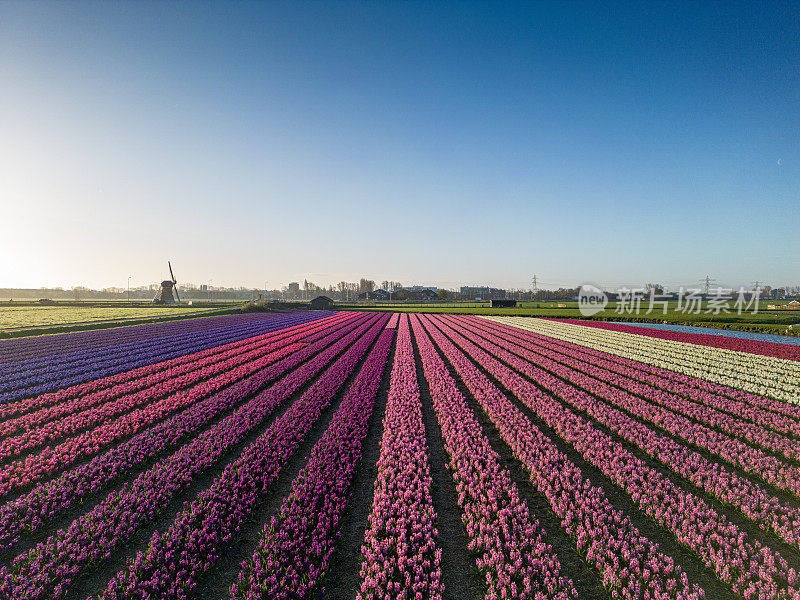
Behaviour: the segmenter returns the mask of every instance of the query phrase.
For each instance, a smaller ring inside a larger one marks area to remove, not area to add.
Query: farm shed
[[[516,307],[517,303],[515,300],[499,299],[491,299],[491,307]]]
[[[318,296],[310,301],[310,308],[313,310],[327,310],[332,309],[334,305],[334,301],[330,298],[326,296]]]

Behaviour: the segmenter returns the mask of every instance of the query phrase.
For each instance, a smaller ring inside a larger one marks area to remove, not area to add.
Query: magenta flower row
[[[561,354],[542,352],[544,356],[552,356],[561,363],[576,369],[601,381],[609,383],[623,390],[646,398],[651,401],[676,413],[748,442],[753,445],[782,455],[791,459],[800,459],[800,452],[795,447],[797,441],[756,424],[745,422],[726,413],[664,391],[652,385],[646,373],[640,376],[646,383],[639,382],[631,378],[611,372],[603,368],[580,361]]]
[[[739,475],[719,464],[706,459],[699,453],[650,428],[629,416],[624,412],[598,400],[581,389],[585,378],[578,373],[540,355],[531,356],[525,354],[524,350],[506,342],[497,342],[500,346],[529,361],[520,365],[518,370],[580,411],[585,412],[618,435],[632,443],[682,477],[721,501],[736,508],[763,529],[770,529],[791,545],[800,546],[800,509],[780,501],[768,489]],[[569,387],[564,382],[572,383],[576,388]]]
[[[111,346],[115,347],[146,341],[154,341],[166,337],[171,337],[178,340],[184,335],[191,335],[231,328],[247,327],[274,321],[283,321],[287,318],[304,317],[304,312],[279,314],[254,313],[231,316],[215,316],[107,329],[91,330],[65,334],[18,338],[4,341],[0,349],[0,373],[7,373],[6,369],[15,369],[20,365],[25,365],[27,359],[41,360],[52,355],[63,356],[80,356],[87,350],[104,350]],[[320,311],[321,317],[328,316],[333,313]],[[305,313],[314,318],[314,313]]]
[[[388,316],[369,317],[370,329],[310,386],[300,398],[233,462],[226,466],[221,475],[180,513],[167,531],[154,534],[148,549],[142,552],[111,580],[101,597],[105,600],[149,597],[164,600],[184,598],[196,587],[198,578],[216,563],[225,547],[234,541],[248,516],[264,497],[280,472],[302,442],[308,432],[365,355],[388,320]],[[304,370],[303,365],[292,373]]]
[[[492,449],[480,426],[421,324],[418,315],[412,315],[412,325],[430,390],[434,410],[441,428],[445,447],[450,458],[449,468],[456,482],[458,501],[469,539],[469,549],[477,555],[476,563],[486,582],[487,590],[485,598],[489,600],[508,598],[531,599],[544,597],[562,600],[578,597],[571,581],[560,576],[560,562],[551,547],[544,542],[544,532],[537,521],[532,520],[528,510],[509,474],[500,467],[499,455]]]
[[[143,406],[53,446],[47,446],[37,453],[0,467],[0,494],[6,494],[13,490],[43,479],[69,466],[82,458],[93,456],[114,442],[140,431],[184,408],[282,358],[299,348],[296,344],[276,350],[263,357],[216,376],[210,380],[199,383],[187,390],[181,390],[167,397]]]
[[[612,598],[637,599],[651,598],[690,599],[704,598],[705,593],[698,587],[689,585],[687,576],[671,558],[659,552],[658,546],[643,536],[624,513],[613,508],[601,489],[584,479],[579,469],[532,423],[511,402],[441,331],[436,330],[431,319],[424,317],[425,324],[434,339],[517,457],[529,472],[532,484],[547,496],[553,510],[562,520],[562,527],[575,539],[577,548],[602,575],[603,583],[610,591]],[[478,347],[460,338],[469,348],[470,357],[480,361],[488,355]],[[504,370],[498,367],[492,374],[497,377]]]
[[[50,476],[82,458],[94,455],[110,444],[144,429],[156,422],[243,378],[288,355],[299,347],[287,346],[267,355],[260,360],[244,364],[228,372],[198,384],[188,390],[182,390],[172,395],[133,411],[91,430],[69,439],[55,446],[47,446],[37,454],[0,467],[0,494],[6,494],[10,491],[38,481]]]
[[[15,558],[10,569],[0,568],[0,591],[14,598],[57,598],[64,592],[74,578],[88,565],[108,558],[116,547],[130,538],[140,526],[158,516],[178,492],[186,488],[194,478],[214,464],[229,450],[284,402],[306,381],[318,373],[324,362],[311,360],[292,372],[293,377],[284,378],[173,454],[165,458],[98,504],[93,510],[33,549]],[[344,346],[355,341],[370,326],[366,324],[336,344]]]
[[[615,356],[595,351],[590,353],[579,347],[567,347],[554,343],[553,339],[533,333],[531,338],[510,332],[509,328],[484,319],[468,319],[473,326],[486,331],[491,331],[502,337],[535,352],[540,352],[544,348],[599,368],[594,376],[599,378],[622,375],[625,383],[622,387],[636,393],[633,381],[638,381],[655,387],[666,392],[672,392],[698,403],[763,427],[788,435],[800,435],[800,406],[790,404],[780,400],[751,395],[745,400],[740,400],[678,381],[673,381],[659,374],[640,368],[643,363],[627,364],[612,360]],[[776,406],[785,408],[779,412],[774,412]],[[764,435],[756,429],[754,436]],[[576,363],[570,363],[577,368],[584,369]],[[750,435],[746,430],[740,434],[745,436]],[[703,380],[693,378],[695,384]],[[710,418],[715,418],[713,411]],[[516,332],[523,332],[517,328]],[[794,418],[787,415],[794,414]],[[788,406],[790,410],[784,410]]]
[[[339,521],[347,500],[347,494],[361,454],[362,443],[368,432],[369,421],[394,335],[394,330],[384,329],[371,353],[346,395],[325,433],[312,449],[306,465],[295,481],[278,514],[274,516],[261,532],[261,539],[252,559],[243,563],[236,582],[231,589],[231,599],[254,600],[266,597],[275,600],[297,600],[308,598],[325,572],[337,538]]]
[[[656,426],[689,443],[713,454],[774,486],[800,496],[800,469],[730,436],[666,409],[653,402],[632,395],[620,389],[591,377],[583,376],[578,384],[582,388],[622,409],[630,414]],[[552,366],[547,366],[555,372],[563,367],[553,361]],[[544,365],[544,358],[538,357],[535,362]]]
[[[0,393],[0,408],[5,404],[131,370],[182,356],[309,321],[315,319],[302,315],[291,315],[284,317],[259,322],[234,324],[229,327],[207,330],[194,331],[166,338],[127,344],[98,351],[82,351],[68,355],[52,355],[36,360],[22,361],[13,365],[8,365],[8,369],[16,369],[16,373],[1,377],[14,377],[13,381],[2,387],[4,393]],[[33,338],[38,341],[52,337],[57,338],[73,337],[79,334],[70,334],[65,336],[49,336]]]
[[[140,381],[147,383],[149,377],[169,377],[170,371],[180,374],[182,368],[193,365],[227,350],[232,350],[262,340],[279,340],[288,330],[284,328],[279,330],[209,348],[167,360],[152,363],[75,385],[64,385],[70,377],[55,380],[61,389],[17,401],[0,404],[0,419],[7,419],[53,406],[60,410],[62,406],[71,406],[68,400],[86,401],[88,406],[91,398],[97,397],[100,401],[117,397],[108,390],[117,388],[122,394],[140,390],[131,382]],[[2,434],[12,433],[4,420]],[[324,323],[311,321],[306,327],[321,324],[324,328]],[[149,380],[156,384],[163,379]],[[327,318],[324,322],[330,322],[331,318]],[[124,383],[132,387],[126,388]]]
[[[441,550],[437,545],[438,532],[435,525],[435,512],[431,495],[431,477],[413,347],[407,315],[398,316],[397,324],[398,332],[382,435],[372,507],[362,549],[361,584],[356,600],[441,600],[444,589],[441,579]]]
[[[530,408],[563,439],[575,447],[589,463],[593,464],[628,494],[645,513],[675,536],[677,540],[698,554],[706,564],[715,571],[720,580],[730,585],[733,591],[748,598],[789,598],[800,593],[794,586],[797,577],[780,555],[752,540],[734,524],[728,522],[694,494],[686,493],[659,472],[648,467],[620,444],[539,390],[516,373],[523,367],[523,361],[490,342],[478,339],[466,332],[459,333],[442,324],[443,330]],[[512,369],[490,356],[488,351],[502,358]],[[787,588],[778,583],[786,580],[791,584]],[[477,343],[487,352],[478,351]]]
[[[21,532],[27,530],[33,532],[78,502],[121,480],[132,470],[149,460],[159,457],[164,452],[178,447],[191,435],[195,435],[214,419],[234,408],[269,383],[283,376],[318,352],[327,351],[330,360],[343,346],[334,347],[335,342],[354,329],[362,319],[351,319],[344,327],[339,323],[307,337],[308,332],[299,327],[295,336],[284,340],[289,344],[302,340],[308,344],[281,360],[197,403],[167,420],[96,457],[89,463],[66,472],[56,479],[37,485],[32,491],[0,507],[0,548],[6,548],[16,543]]]
[[[401,313],[393,313],[388,323],[387,324],[387,329],[397,329],[399,324]]]
[[[285,337],[295,334],[291,331],[282,331],[244,340],[142,369],[151,373],[131,376],[129,372],[124,374],[126,381],[89,394],[81,394],[69,401],[62,400],[53,406],[49,406],[12,419],[6,419],[0,425],[0,435],[6,436],[22,430],[24,433],[0,442],[0,460],[104,421],[144,403],[152,401],[193,385],[251,360],[256,360],[265,354],[283,346]],[[304,326],[308,331],[316,331],[326,327],[326,323],[315,322]],[[36,400],[44,400],[40,395]]]
[[[159,327],[151,327],[149,333],[137,331],[112,346],[93,347],[78,343],[79,334],[54,335],[9,341],[0,346],[0,353],[8,353],[10,344],[19,341],[28,341],[25,353],[12,352],[11,362],[0,363],[0,376],[4,377],[0,391],[6,392],[10,389],[16,389],[20,385],[8,386],[12,382],[21,384],[27,380],[33,385],[46,382],[46,376],[54,373],[59,369],[68,369],[76,375],[81,369],[93,370],[107,366],[114,359],[124,356],[133,361],[143,358],[157,356],[167,351],[169,341],[177,348],[190,348],[192,339],[199,341],[204,338],[210,340],[226,339],[238,329],[249,332],[258,332],[267,322],[243,323],[231,323],[231,327],[213,329],[210,323],[201,328],[197,322],[192,329],[176,332],[171,335],[166,331],[159,332]],[[136,330],[145,328],[135,327],[129,329]],[[162,325],[161,330],[167,329]]]

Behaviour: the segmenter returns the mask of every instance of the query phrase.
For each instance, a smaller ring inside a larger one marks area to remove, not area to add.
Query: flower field
[[[4,306],[0,312],[0,330],[33,327],[51,327],[81,323],[87,323],[142,318],[150,318],[181,315],[197,314],[207,312],[214,309],[194,309],[179,306],[169,307],[153,307],[135,308],[122,305],[118,307],[88,307],[32,306],[18,307]]]
[[[0,598],[11,599],[421,599],[800,599],[800,360],[795,350],[759,342],[706,340],[663,331],[650,335],[621,326],[514,317],[316,311],[228,316],[0,342]]]

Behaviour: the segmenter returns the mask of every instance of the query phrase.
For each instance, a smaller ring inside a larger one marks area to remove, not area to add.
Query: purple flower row
[[[0,423],[0,434],[5,436],[24,431],[20,435],[0,442],[0,460],[60,437],[74,433],[130,410],[144,401],[149,402],[193,385],[202,380],[207,379],[250,360],[254,360],[281,345],[284,338],[293,334],[294,328],[290,328],[225,345],[141,369],[149,373],[130,379],[130,372],[114,376],[124,382],[87,394],[82,394],[70,400],[64,400]],[[316,321],[303,327],[313,330],[326,327],[327,322]],[[36,401],[49,403],[51,399],[38,397]]]
[[[5,368],[32,358],[38,360],[45,356],[75,354],[79,354],[87,350],[100,349],[110,346],[117,346],[127,343],[159,339],[165,337],[240,325],[245,325],[283,318],[292,314],[253,313],[237,315],[215,316],[112,328],[76,332],[72,333],[20,338],[0,341],[0,373],[6,373]]]
[[[160,354],[169,350],[170,346],[176,349],[191,347],[199,332],[186,332],[182,334],[147,340],[130,342],[93,350],[74,351],[69,353],[42,355],[4,365],[0,372],[3,376],[0,392],[5,392],[19,388],[30,387],[39,383],[46,383],[54,379],[58,372],[64,371],[73,376],[87,370],[96,370],[113,365],[115,360],[125,356],[129,361],[131,356],[146,351],[150,354]],[[238,329],[257,332],[264,323],[242,325],[233,325],[229,328],[217,328],[200,332],[206,339],[216,340]]]
[[[69,400],[77,398],[88,398],[90,394],[105,393],[101,398],[108,399],[116,396],[110,393],[107,389],[126,383],[133,386],[128,391],[136,391],[142,384],[130,383],[142,380],[145,384],[149,381],[156,383],[169,375],[169,371],[177,370],[228,349],[234,349],[249,344],[252,340],[269,339],[277,340],[286,335],[286,332],[299,325],[309,327],[323,327],[337,317],[331,317],[310,322],[301,322],[253,337],[249,337],[222,345],[217,345],[195,352],[160,362],[154,362],[122,372],[63,388],[19,401],[0,404],[0,418],[6,419],[50,406],[62,404]],[[126,388],[119,388],[123,393]],[[157,379],[143,379],[148,377]]]
[[[281,377],[319,352],[324,351],[366,319],[354,316],[311,335],[301,326],[294,327],[299,333],[285,341],[290,344],[301,340],[307,344],[285,358],[201,401],[167,420],[96,457],[86,464],[64,473],[56,479],[38,485],[27,494],[0,507],[0,548],[6,548],[16,543],[21,532],[27,530],[34,532],[54,517],[61,514],[75,504],[123,479],[130,471],[185,442],[188,436],[197,434],[209,423],[238,405],[269,383]]]
[[[498,454],[492,449],[479,424],[423,328],[417,315],[412,315],[412,326],[429,386],[434,410],[441,428],[445,447],[450,458],[449,468],[456,482],[459,503],[470,541],[469,549],[478,555],[476,562],[487,583],[486,599],[512,598],[529,599],[546,597],[564,600],[578,595],[571,582],[560,576],[560,563],[549,545],[543,543],[544,533],[537,520],[532,521],[528,510],[508,472],[501,468]]]
[[[782,502],[763,486],[737,474],[721,465],[706,459],[699,453],[650,428],[629,416],[624,412],[596,399],[581,389],[585,376],[541,355],[526,354],[525,349],[508,342],[496,341],[498,345],[529,361],[519,365],[517,370],[559,396],[580,411],[585,412],[620,436],[629,441],[679,475],[724,503],[735,507],[762,529],[770,529],[790,544],[800,547],[800,509]],[[577,387],[573,389],[565,382],[569,382]]]
[[[139,342],[105,350],[102,359],[94,353],[87,353],[73,360],[65,360],[55,357],[44,358],[42,365],[24,363],[16,365],[22,372],[21,378],[9,386],[9,390],[0,395],[0,404],[12,402],[119,373],[217,346],[316,319],[309,316],[308,312],[279,320],[220,328],[214,330],[189,333],[155,342]]]
[[[384,329],[370,355],[351,386],[322,438],[316,443],[305,466],[296,479],[280,510],[262,530],[260,543],[251,560],[243,563],[236,582],[231,589],[231,599],[254,600],[265,597],[275,600],[298,600],[309,597],[327,568],[338,533],[339,520],[344,509],[351,481],[361,455],[362,443],[367,434],[369,422],[394,335],[394,330]]]
[[[0,592],[14,598],[56,598],[63,594],[74,579],[87,566],[107,559],[113,550],[128,539],[145,523],[157,517],[177,494],[186,488],[200,474],[213,465],[293,394],[302,385],[322,369],[335,353],[331,351],[327,357],[309,361],[183,447],[107,497],[89,513],[72,522],[70,526],[13,560],[11,569],[0,568]],[[357,340],[370,327],[368,322],[336,344],[338,351]]]
[[[544,336],[534,340],[527,340],[523,337],[509,333],[507,327],[497,326],[492,322],[482,319],[469,319],[471,324],[483,330],[492,332],[523,346],[527,349],[538,353],[545,348],[602,369],[601,375],[592,374],[597,377],[622,375],[626,383],[623,387],[636,393],[633,381],[639,381],[665,391],[676,393],[693,401],[723,412],[723,418],[732,415],[742,420],[788,435],[800,435],[800,421],[783,414],[746,402],[670,380],[658,374],[651,373],[631,365],[620,364],[595,353],[591,354],[557,345]],[[748,430],[744,430],[740,435],[745,436],[749,435]],[[715,418],[716,412],[710,411],[711,419]],[[789,403],[773,399],[774,402],[779,402],[784,405]],[[754,435],[764,435],[758,429]]]
[[[713,569],[721,580],[731,586],[734,592],[748,597],[755,592],[759,598],[789,598],[800,593],[794,586],[797,578],[780,555],[752,540],[734,524],[728,522],[694,494],[685,492],[656,470],[652,469],[617,442],[539,390],[516,373],[525,362],[492,343],[479,339],[463,330],[459,333],[439,321],[443,331],[531,409],[563,439],[575,447],[587,461],[595,466],[621,488],[654,520],[673,534],[677,540],[698,554],[707,566]],[[501,357],[511,368],[490,356],[488,352]],[[785,587],[782,582],[787,580],[790,586]]]
[[[186,390],[181,390],[167,397],[137,409],[118,418],[54,446],[48,446],[36,454],[0,467],[0,495],[50,476],[82,458],[92,456],[114,442],[136,433],[180,410],[208,396],[294,352],[299,346],[295,344],[279,348],[258,360],[246,363]]]
[[[362,549],[361,584],[356,600],[441,600],[444,587],[441,581],[441,550],[437,545],[438,533],[435,524],[435,514],[431,493],[432,484],[413,347],[407,315],[396,313],[398,332],[382,435],[372,507]]]
[[[112,579],[102,595],[103,600],[150,597],[165,600],[184,598],[196,587],[198,579],[216,563],[225,547],[233,542],[248,516],[269,492],[271,485],[311,428],[367,352],[389,317],[375,315],[368,321],[375,324],[318,379],[314,382],[300,398],[233,462],[229,464],[218,478],[181,512],[166,532],[153,534],[148,550],[142,552]]]
[[[640,599],[647,598],[703,598],[705,592],[696,586],[690,588],[686,574],[671,559],[658,551],[658,546],[643,536],[622,512],[613,508],[601,489],[584,479],[579,469],[536,427],[511,402],[443,333],[435,328],[431,319],[422,317],[434,339],[517,457],[529,472],[532,483],[547,496],[554,511],[562,520],[562,525],[569,534],[576,538],[577,548],[602,575],[604,585],[611,590],[612,598]],[[472,343],[466,342],[470,356],[479,361],[487,354]],[[507,368],[503,374],[499,368],[491,372],[495,377],[514,372]],[[453,333],[439,319],[436,324]],[[464,338],[456,335],[460,342]]]

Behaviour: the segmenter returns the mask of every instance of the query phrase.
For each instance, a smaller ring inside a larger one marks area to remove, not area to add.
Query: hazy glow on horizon
[[[102,287],[149,284],[166,277],[166,260],[172,260],[179,282],[276,287],[305,278],[325,285],[362,276],[452,287],[469,284],[527,287],[534,272],[545,285],[691,283],[708,273],[723,285],[739,286],[757,279],[775,285],[800,285],[800,71],[800,18],[793,4],[597,4],[515,5],[475,4],[89,3],[0,3],[0,287],[76,286]]]

